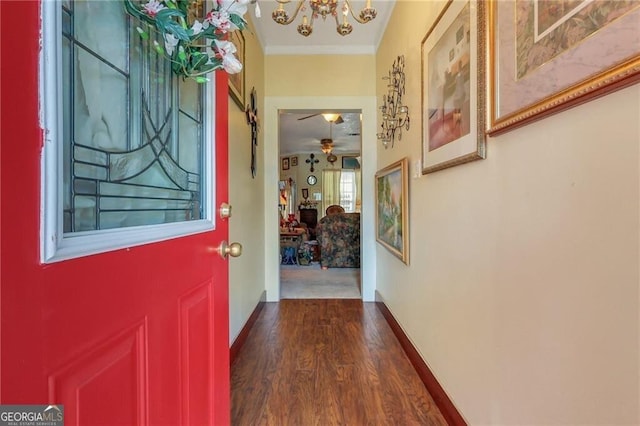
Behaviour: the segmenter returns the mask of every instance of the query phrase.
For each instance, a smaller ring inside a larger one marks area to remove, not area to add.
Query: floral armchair
[[[324,217],[319,221],[316,227],[317,238],[320,248],[320,261],[322,268],[335,267],[356,268],[360,268],[360,213],[335,213]]]

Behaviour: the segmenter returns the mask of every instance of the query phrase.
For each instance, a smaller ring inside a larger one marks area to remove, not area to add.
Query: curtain
[[[361,212],[361,170],[348,170],[344,171],[338,170],[323,170],[323,193],[322,212],[325,212],[327,207],[334,205],[342,205],[348,211]],[[354,182],[352,187],[350,182]],[[345,178],[345,182],[341,181]]]
[[[287,205],[286,210],[288,215],[292,214],[296,214],[297,210],[296,198],[297,192],[296,182],[290,177],[287,182],[288,196]]]
[[[324,216],[324,213],[329,206],[336,204],[340,205],[340,190],[341,170],[323,170],[322,175],[323,179],[322,184],[323,188],[322,189],[323,197],[321,215]]]

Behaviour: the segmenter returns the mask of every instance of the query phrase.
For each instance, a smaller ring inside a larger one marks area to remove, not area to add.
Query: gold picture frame
[[[496,135],[506,132],[640,81],[640,3],[635,0],[604,0],[596,2],[578,2],[567,0],[544,3],[530,1],[504,2],[495,0],[490,3],[488,52],[490,81],[489,110],[489,135]]]
[[[449,0],[436,20],[423,39],[421,45],[422,117],[422,174],[426,174],[486,157],[486,100],[485,77],[486,59],[486,6],[484,1],[456,2]]]
[[[229,35],[229,40],[236,46],[237,52],[234,54],[243,66],[241,72],[234,74],[228,74],[229,88],[229,93],[236,104],[243,112],[245,109],[245,51],[245,40],[242,31],[232,31],[228,33]]]
[[[378,171],[375,176],[376,182],[376,241],[407,265],[409,264],[409,207],[408,196],[408,159],[404,158]]]

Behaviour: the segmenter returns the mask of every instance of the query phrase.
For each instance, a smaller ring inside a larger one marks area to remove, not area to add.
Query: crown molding
[[[271,45],[264,48],[265,55],[375,55],[376,51],[376,46],[370,45],[315,45],[303,46],[281,45]]]

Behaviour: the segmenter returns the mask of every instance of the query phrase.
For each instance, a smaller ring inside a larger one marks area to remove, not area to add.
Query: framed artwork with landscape
[[[376,174],[376,240],[394,255],[408,265],[409,261],[409,228],[408,217],[409,213],[408,206],[408,159],[405,158],[380,170]]]
[[[236,47],[237,51],[235,55],[239,61],[243,64],[243,68],[239,73],[233,74],[228,74],[229,88],[229,92],[232,98],[241,110],[245,111],[245,43],[244,36],[241,31],[232,31],[228,33],[229,35],[229,39]]]
[[[450,0],[446,5],[422,41],[421,49],[422,79],[422,173],[426,174],[471,161],[485,158],[486,146],[485,142],[486,118],[485,103],[486,1],[454,2]]]
[[[491,1],[488,50],[490,79],[489,112],[489,134],[493,135],[505,132],[640,81],[640,3],[636,0],[559,0],[555,1],[521,0],[517,2]]]

